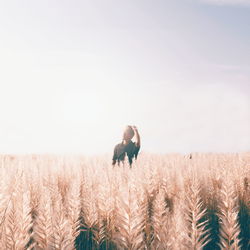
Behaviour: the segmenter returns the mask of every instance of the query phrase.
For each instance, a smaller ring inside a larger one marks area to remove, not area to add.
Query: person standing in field
[[[123,137],[122,142],[116,145],[114,149],[114,152],[112,160],[112,165],[114,166],[117,162],[119,166],[121,161],[123,164],[125,160],[125,156],[127,156],[130,167],[132,166],[133,158],[137,159],[138,152],[139,152],[141,144],[140,140],[140,136],[136,126],[131,126],[127,125],[123,133]],[[134,136],[135,134],[135,142],[131,141]]]

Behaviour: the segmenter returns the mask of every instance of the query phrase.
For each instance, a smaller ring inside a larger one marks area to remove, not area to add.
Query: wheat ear
[[[228,249],[233,250],[240,249],[240,242],[239,238],[240,230],[238,222],[238,203],[233,183],[230,178],[224,178],[224,182],[222,183],[222,187],[220,191],[221,197],[220,209],[219,214],[221,224],[220,231],[220,247],[224,249]]]
[[[186,199],[185,210],[185,215],[187,223],[187,228],[189,229],[188,238],[187,238],[189,246],[189,249],[203,249],[209,241],[209,236],[208,229],[206,229],[208,221],[208,220],[205,219],[206,212],[206,208],[204,208],[203,203],[200,197],[200,189],[197,177],[194,177],[190,184],[187,187]]]
[[[141,249],[143,246],[143,236],[142,232],[143,224],[143,219],[140,215],[139,210],[139,206],[138,202],[135,198],[136,196],[134,187],[129,187],[119,194],[119,198],[117,214],[119,225],[117,225],[119,231],[117,233],[115,239],[117,245],[119,249],[127,249],[132,250]]]
[[[165,201],[165,193],[161,188],[154,201],[153,210],[153,221],[154,235],[154,239],[152,243],[153,249],[167,249],[171,246],[170,239],[170,219],[171,213],[170,215],[170,210]]]
[[[53,246],[53,242],[52,238],[53,234],[52,225],[52,217],[53,215],[51,209],[50,197],[47,188],[42,188],[44,189],[41,189],[42,194],[38,207],[38,213],[35,220],[33,230],[34,228],[34,239],[37,244],[36,248],[41,250],[44,249],[49,249]]]

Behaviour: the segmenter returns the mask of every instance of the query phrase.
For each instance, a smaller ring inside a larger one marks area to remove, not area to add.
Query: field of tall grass
[[[178,154],[160,155],[145,153],[141,153],[137,161],[130,170],[128,165],[112,168],[110,156],[96,157],[70,156],[36,155],[18,156],[0,155],[0,249],[132,249],[250,249],[250,153],[232,154],[192,154],[192,158]]]

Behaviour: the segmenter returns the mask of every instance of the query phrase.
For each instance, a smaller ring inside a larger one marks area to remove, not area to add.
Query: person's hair
[[[134,135],[134,131],[132,127],[133,126],[127,125],[125,129],[125,131],[129,131],[129,132],[133,138]]]

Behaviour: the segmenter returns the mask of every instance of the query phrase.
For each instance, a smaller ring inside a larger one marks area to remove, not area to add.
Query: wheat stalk
[[[52,217],[51,206],[49,193],[47,189],[45,188],[44,188],[40,190],[42,191],[40,192],[44,194],[40,197],[40,201],[38,207],[38,213],[35,221],[34,224],[33,231],[34,229],[34,240],[36,243],[36,248],[40,250],[44,249],[48,249],[52,247],[53,246],[53,242]]]
[[[139,206],[138,202],[135,198],[136,196],[135,192],[135,188],[131,186],[126,189],[122,191],[122,195],[119,196],[119,203],[117,213],[119,224],[117,226],[119,231],[117,233],[115,237],[116,243],[120,249],[127,249],[131,250],[140,249],[143,247],[143,236],[142,232],[143,224],[143,219],[140,215],[139,210]]]
[[[221,224],[220,233],[220,247],[224,249],[231,249],[233,250],[240,249],[240,240],[239,238],[240,230],[238,222],[238,202],[234,188],[233,182],[228,179],[224,179],[223,184],[222,182],[221,197],[220,210],[219,215]]]
[[[170,220],[171,212],[170,214],[170,209],[167,205],[165,199],[165,192],[161,188],[156,196],[154,203],[153,227],[154,229],[154,239],[152,245],[154,250],[155,249],[169,249],[171,245],[170,240],[171,235],[170,230],[171,232]]]
[[[193,179],[188,184],[186,188],[187,192],[186,196],[185,209],[185,215],[187,222],[188,232],[189,230],[187,241],[188,239],[189,249],[203,249],[209,241],[209,238],[208,229],[206,229],[208,221],[205,217],[206,213],[206,208],[204,208],[203,203],[200,197],[200,186],[198,182],[197,177],[193,177]]]

